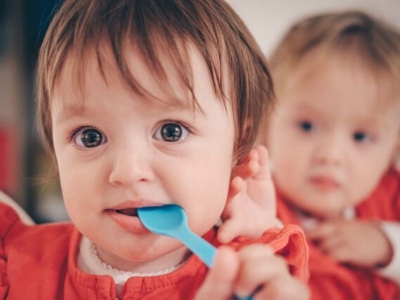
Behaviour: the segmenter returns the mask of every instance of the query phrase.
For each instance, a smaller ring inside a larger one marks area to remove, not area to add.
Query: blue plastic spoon
[[[186,213],[180,206],[173,204],[169,205],[138,208],[138,216],[145,227],[152,232],[157,234],[169,236],[178,239],[190,249],[194,253],[210,268],[213,264],[214,257],[217,251],[215,247],[205,240],[191,231],[188,226]]]
[[[169,236],[179,240],[196,255],[210,268],[212,267],[214,259],[217,249],[208,242],[196,234],[189,228],[185,211],[180,206],[173,204],[168,205],[148,207],[142,207],[137,209],[138,216],[145,227],[152,232],[157,234]],[[251,297],[240,298],[236,296],[236,299],[245,300],[251,300]]]

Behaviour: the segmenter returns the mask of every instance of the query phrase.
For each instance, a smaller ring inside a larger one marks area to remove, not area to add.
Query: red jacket
[[[0,259],[0,299],[69,299],[117,299],[115,285],[113,279],[108,276],[93,275],[82,272],[77,266],[77,258],[81,236],[75,227],[70,223],[27,226],[22,223],[14,211],[9,207],[0,203],[0,234],[1,238]],[[201,284],[207,272],[207,267],[193,254],[182,267],[172,273],[160,276],[148,277],[132,277],[126,283],[121,294],[121,299],[192,299],[196,291]],[[288,226],[281,230],[269,230],[257,241],[241,238],[230,244],[236,249],[246,244],[257,242],[269,244],[276,251],[285,256],[293,274],[306,281],[308,277],[307,261],[308,257],[308,251],[303,233],[298,226]],[[218,247],[215,235],[215,230],[211,230],[204,237]]]
[[[397,284],[390,280],[383,277],[372,271],[340,264],[325,254],[311,242],[309,242],[309,250],[310,252],[309,265],[310,274],[309,285],[311,289],[313,300],[342,300],[347,299],[356,300],[377,299],[381,300],[386,299],[400,300],[400,289]],[[368,220],[373,220],[400,221],[400,175],[398,171],[392,169],[384,176],[376,190],[364,201],[356,207],[356,215],[357,219]],[[282,197],[278,197],[278,216],[284,223],[301,224],[293,213]]]

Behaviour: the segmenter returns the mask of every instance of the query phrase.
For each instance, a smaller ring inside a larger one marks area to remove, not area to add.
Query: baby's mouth
[[[135,208],[124,208],[126,209],[121,209],[115,210],[117,213],[129,216],[137,217],[138,216],[137,213],[137,209]]]

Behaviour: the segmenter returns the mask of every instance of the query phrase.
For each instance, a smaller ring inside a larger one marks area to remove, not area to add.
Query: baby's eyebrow
[[[65,121],[71,117],[80,116],[84,115],[84,105],[82,104],[78,105],[74,104],[69,104],[67,105],[63,103],[62,106],[61,110],[56,115],[54,119],[54,121],[58,122],[59,123]]]
[[[191,100],[183,100],[178,98],[172,97],[174,98],[162,99],[142,99],[139,101],[152,101],[159,104],[159,110],[166,113],[179,111],[181,113],[186,113],[199,114],[204,117],[206,117],[205,113],[200,106],[195,101]],[[54,121],[57,123],[61,123],[71,118],[84,116],[86,111],[84,103],[61,103],[60,111],[55,114]],[[131,101],[137,101],[136,99]]]
[[[154,101],[154,103],[159,103],[160,107],[163,111],[173,111],[177,109],[180,111],[185,112],[195,113],[195,114],[199,113],[203,115],[204,113],[203,109],[201,107],[195,99],[183,99],[176,97],[168,97],[168,99],[161,99],[154,97],[155,98],[151,97],[152,98],[148,98],[148,101]]]

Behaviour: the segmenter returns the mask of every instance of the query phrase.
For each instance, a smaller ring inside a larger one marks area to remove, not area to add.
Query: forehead
[[[115,56],[108,42],[103,42],[96,48],[92,45],[80,54],[72,48],[68,53],[56,81],[56,91],[66,85],[68,90],[73,85],[72,92],[85,94],[85,87],[89,87],[93,80],[88,80],[95,78],[99,81],[103,81],[106,85],[119,85],[122,89],[127,89],[140,94],[145,94],[150,98],[163,100],[161,96],[163,90],[172,94],[182,93],[183,86],[184,82],[179,77],[177,67],[173,65],[171,59],[166,54],[161,57],[164,69],[168,72],[168,77],[164,76],[146,62],[144,57],[131,45],[125,45],[123,53],[123,62],[117,61],[122,59]],[[155,91],[148,88],[155,81],[159,89]],[[200,61],[196,52],[190,56]]]
[[[377,104],[387,106],[398,100],[398,94],[394,87],[394,81],[389,71],[384,69],[357,55],[357,53],[324,50],[322,49],[308,54],[292,68],[291,76],[289,76],[285,86],[285,90],[299,89],[303,88],[308,89],[314,86],[314,90],[326,93],[330,92],[337,98],[341,98],[352,93],[359,95],[369,104]]]
[[[118,64],[113,58],[112,51],[109,45],[105,44],[98,49],[90,48],[81,57],[73,51],[69,52],[56,82],[53,99],[63,99],[62,103],[53,100],[51,104],[52,108],[62,105],[62,109],[65,113],[80,114],[87,106],[85,100],[89,93],[96,93],[96,86],[100,84],[124,91],[128,94],[132,95],[132,99],[140,99],[147,102],[156,103],[161,107],[168,108],[176,108],[202,112],[201,104],[197,100],[207,94],[207,97],[214,96],[215,101],[219,101],[215,96],[213,85],[204,60],[195,47],[188,47],[186,53],[186,63],[192,75],[193,84],[189,84],[169,56],[161,54],[162,67],[167,76],[160,76],[155,69],[150,66],[139,52],[131,45],[127,45],[124,53],[128,76],[124,76]]]
[[[374,72],[372,68],[359,59],[349,56],[332,55],[331,56],[311,57],[305,58],[296,68],[287,82],[281,96],[285,105],[289,105],[296,109],[300,109],[304,110],[311,109],[328,112],[331,116],[346,116],[350,119],[354,118],[373,119],[379,119],[385,115],[400,119],[400,100],[397,94],[387,81],[387,75],[378,71]]]

